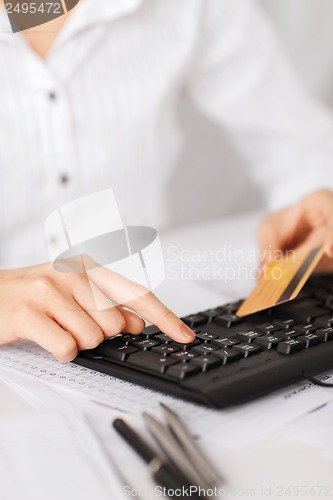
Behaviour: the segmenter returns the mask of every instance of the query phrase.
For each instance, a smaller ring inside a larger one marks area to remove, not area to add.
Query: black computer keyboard
[[[259,313],[238,319],[234,314],[241,302],[231,303],[182,318],[197,334],[194,342],[186,345],[177,343],[162,333],[154,326],[147,327],[140,336],[125,334],[105,341],[96,348],[80,352],[74,363],[182,398],[219,408],[241,403],[269,393],[290,384],[304,379],[304,375],[315,376],[333,368],[333,274],[313,276],[295,300]]]

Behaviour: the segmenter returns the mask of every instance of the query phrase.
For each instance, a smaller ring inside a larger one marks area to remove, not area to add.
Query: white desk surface
[[[284,437],[266,439],[260,443],[239,449],[221,449],[214,447],[214,443],[207,441],[206,445],[209,455],[220,464],[227,481],[226,492],[223,497],[227,500],[249,498],[261,499],[266,498],[273,499],[299,497],[310,499],[318,498],[329,499],[333,498],[333,453],[329,456],[324,455],[320,442],[294,442],[292,436],[285,433]],[[258,215],[251,215],[246,217],[230,219],[224,222],[187,230],[176,231],[171,235],[166,235],[162,239],[165,248],[175,242],[184,248],[186,244],[189,248],[210,247],[222,234],[223,241],[232,245],[239,246],[246,242],[249,248],[254,245],[253,233],[258,221]],[[180,304],[175,292],[175,287],[167,283],[157,293],[180,314],[187,312],[194,311],[204,306],[215,305],[228,300],[228,292],[231,299],[236,298],[242,288],[237,283],[229,287],[216,281],[212,291],[207,284],[207,291],[200,297],[189,297]],[[0,381],[0,395],[1,407],[0,414],[22,412],[32,407],[5,383]],[[251,433],[251,421],[245,428],[240,428],[239,433]],[[243,284],[243,291],[251,284]],[[318,416],[318,425],[320,428],[320,416]],[[333,441],[330,449],[333,452]],[[130,498],[126,494],[123,498]],[[222,428],[217,432],[223,432]]]

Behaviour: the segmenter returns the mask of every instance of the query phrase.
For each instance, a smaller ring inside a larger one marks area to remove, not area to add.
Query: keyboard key
[[[315,324],[324,327],[328,327],[333,326],[333,316],[331,315],[326,315],[321,317],[320,317],[315,320]]]
[[[166,335],[162,333],[161,333],[154,336],[154,340],[157,340],[162,343],[171,343],[173,340],[169,337]]]
[[[211,368],[218,366],[222,363],[222,359],[212,356],[214,355],[203,355],[193,359],[192,363],[197,365],[201,368],[202,372],[204,372]]]
[[[232,349],[235,349],[240,352],[243,356],[243,357],[247,357],[251,355],[256,354],[262,351],[262,349],[258,346],[254,344],[248,344],[244,343],[236,346]]]
[[[289,340],[293,338],[296,338],[304,332],[300,332],[293,328],[294,329],[290,329],[280,330],[275,334],[281,338]]]
[[[149,338],[158,334],[161,334],[161,332],[156,326],[152,325],[145,328],[142,334],[144,337]]]
[[[193,352],[185,351],[179,351],[179,352],[172,354],[171,357],[172,358],[180,362],[184,362],[189,361],[194,358],[199,356],[198,355],[198,354]]]
[[[205,342],[209,342],[217,337],[217,335],[210,333],[206,332],[202,332],[196,335],[196,339],[199,339]]]
[[[221,358],[224,365],[242,358],[243,357],[241,353],[233,348],[225,348],[214,352],[214,357],[216,357]]]
[[[202,324],[207,323],[207,317],[199,313],[191,315],[181,318],[183,322],[191,328]]]
[[[319,287],[322,289],[329,290],[331,289],[331,284],[332,276],[331,274],[327,274],[327,276],[324,272],[324,274],[320,275],[313,276],[313,277],[309,279],[308,284],[312,287],[310,288]]]
[[[106,340],[94,349],[88,351],[84,351],[84,355],[89,352],[100,358],[108,360],[112,360],[125,361],[129,355],[134,353],[138,351],[137,349],[132,346],[119,343],[114,340]]]
[[[193,342],[186,344],[182,344],[174,343],[177,345],[182,345],[182,348],[185,350],[189,350],[196,346],[201,344],[203,342],[199,339],[195,338]],[[173,342],[172,344],[174,344]]]
[[[304,335],[299,337],[298,336],[298,341],[301,341],[305,347],[306,348],[313,347],[311,346],[316,345],[322,343],[323,341],[321,337],[321,336],[312,333],[308,333]]]
[[[310,323],[316,318],[327,314],[327,310],[320,307],[320,301],[313,299],[305,299],[307,300],[296,301],[292,301],[278,306],[275,310],[277,314],[285,314],[292,317],[292,318],[303,322]]]
[[[181,349],[178,347],[174,346],[170,344],[163,344],[152,348],[152,352],[154,352],[160,355],[165,356],[173,354],[175,352],[177,352]]]
[[[204,315],[206,317],[206,321],[208,322],[212,322],[215,317],[221,314],[226,310],[222,309],[224,308],[218,307],[217,308],[209,309],[201,312],[200,314]]]
[[[326,299],[328,295],[328,291],[322,288],[317,288],[319,289],[314,290],[313,295],[315,298],[320,300],[320,301],[325,303]]]
[[[329,291],[332,291],[332,276],[331,272],[330,274],[322,273],[324,274],[314,276],[312,279],[310,277],[309,284],[311,284],[313,288],[314,286],[318,288],[318,286]]]
[[[127,364],[132,365],[138,367],[144,368],[155,373],[164,373],[165,369],[174,364],[178,361],[170,357],[160,356],[158,354],[148,351],[143,350],[133,354],[128,357]]]
[[[175,364],[167,369],[166,374],[171,377],[177,379],[183,379],[201,372],[200,367],[196,365],[191,362],[187,363]]]
[[[326,297],[325,305],[331,309],[333,308],[333,295],[331,294]]]
[[[332,340],[333,340],[333,327],[325,327],[327,328],[318,329],[316,332],[316,334],[320,336],[324,342],[326,342]]]
[[[220,307],[224,308],[222,309],[230,313],[233,313],[237,311],[240,306],[243,302],[243,300],[238,300],[238,301],[225,304],[226,305]]]
[[[304,334],[312,332],[318,329],[318,326],[310,323],[311,324],[298,325],[300,324],[295,325],[293,328],[293,329],[301,334]]]
[[[273,323],[268,322],[255,326],[254,330],[260,332],[261,332],[264,334],[268,334],[273,333],[282,328],[280,326],[275,324],[275,322]]]
[[[312,299],[313,297],[313,296],[312,292],[305,289],[302,289],[298,294],[295,300],[298,301],[305,299]]]
[[[116,337],[118,343],[119,342],[128,345],[137,341],[142,337],[134,335],[128,334],[124,334]]]
[[[208,344],[202,344],[193,348],[192,351],[199,354],[204,354],[211,353],[219,349],[217,348],[219,347],[206,343]]]
[[[158,334],[153,337],[153,340],[157,341],[163,344],[166,343],[182,347],[183,346],[192,346],[200,344],[200,340],[196,338],[195,337],[194,341],[188,344],[184,344],[176,342],[171,338],[164,334]]]
[[[239,344],[239,341],[233,338],[229,338],[226,337],[222,338],[217,338],[211,341],[211,344],[216,346],[220,348],[223,347],[230,347]]]
[[[277,348],[277,352],[284,354],[291,354],[299,351],[305,348],[302,342],[298,340],[294,339],[290,339],[290,340],[283,341],[279,343]]]
[[[247,331],[239,332],[235,335],[235,339],[241,342],[246,343],[252,342],[255,339],[263,335],[263,333],[255,330],[249,330]]]
[[[181,350],[187,350],[191,349],[191,348],[201,344],[201,342],[199,339],[195,339],[194,341],[188,344],[184,344],[173,341],[170,343],[169,344],[169,345],[177,347]]]
[[[232,313],[226,313],[221,315],[220,315],[215,318],[214,322],[219,325],[224,326],[228,328],[243,321],[243,318],[238,317]]]
[[[245,358],[252,355],[253,354],[257,354],[257,353],[262,351],[261,347],[257,346],[259,345],[252,344],[248,344],[244,343],[245,344],[239,344],[232,348],[235,349],[240,352],[243,356]]]
[[[160,344],[158,341],[150,339],[142,339],[138,341],[133,343],[133,347],[144,350],[150,349],[153,347],[160,345]]]
[[[281,340],[281,338],[277,336],[272,334],[273,335],[265,335],[254,340],[254,343],[264,349],[272,349],[276,348],[278,344]]]
[[[280,328],[278,329],[282,329],[289,328],[293,327],[296,322],[294,319],[290,318],[286,320],[284,320],[274,321],[274,324]]]

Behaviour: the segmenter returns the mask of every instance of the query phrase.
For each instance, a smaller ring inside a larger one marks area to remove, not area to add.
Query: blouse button
[[[62,174],[60,177],[60,183],[64,185],[68,184],[70,180],[69,176],[66,174]]]

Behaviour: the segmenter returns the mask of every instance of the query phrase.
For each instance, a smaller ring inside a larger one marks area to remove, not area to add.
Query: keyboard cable
[[[332,388],[333,388],[333,383],[324,382],[312,376],[305,371],[303,371],[303,375],[306,379],[312,383],[321,387]]]

